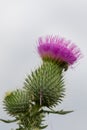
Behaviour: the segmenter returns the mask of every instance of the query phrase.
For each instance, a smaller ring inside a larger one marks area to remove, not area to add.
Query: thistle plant
[[[45,115],[48,114],[59,114],[63,115],[71,112],[73,111],[69,111],[59,110],[55,111],[54,108],[62,102],[65,95],[64,72],[65,73],[68,69],[68,68],[78,61],[81,57],[81,53],[78,47],[69,41],[66,40],[57,36],[48,36],[44,38],[42,37],[40,37],[38,41],[38,45],[37,50],[42,60],[42,64],[33,72],[32,71],[30,76],[29,74],[26,78],[22,89],[18,89],[9,93],[7,93],[3,101],[4,110],[11,116],[15,118],[14,120],[8,120],[0,119],[0,121],[2,121],[6,123],[16,122],[18,124],[18,128],[15,130],[40,130],[45,128],[48,126],[43,124],[44,123]]]

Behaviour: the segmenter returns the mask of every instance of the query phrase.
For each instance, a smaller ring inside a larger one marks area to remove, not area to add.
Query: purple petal
[[[81,54],[81,53],[77,46],[73,44],[69,41],[67,41],[63,38],[60,38],[56,36],[48,36],[44,39],[40,37],[38,41],[39,41],[38,52],[42,58],[45,57],[49,57],[55,60],[60,60],[65,62],[69,64],[69,65],[74,63],[75,62],[80,58]]]

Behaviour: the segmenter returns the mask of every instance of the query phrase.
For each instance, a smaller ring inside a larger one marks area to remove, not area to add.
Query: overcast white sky
[[[5,91],[12,90],[16,88],[22,87],[26,74],[28,74],[29,73],[39,65],[40,65],[40,59],[38,55],[36,49],[37,45],[37,40],[39,36],[44,36],[49,34],[58,35],[66,37],[66,39],[69,39],[76,43],[81,49],[83,54],[84,54],[84,58],[77,64],[76,64],[72,70],[71,68],[66,72],[65,76],[66,88],[66,96],[63,103],[59,106],[59,108],[63,108],[66,110],[72,110],[76,111],[72,113],[64,116],[56,115],[50,115],[47,119],[49,126],[46,130],[87,130],[87,82],[86,78],[87,74],[87,1],[85,0],[0,0],[0,118],[4,118],[8,119],[8,115],[3,111],[2,107],[2,103]],[[10,130],[13,126],[15,129],[15,124],[10,124],[10,125],[2,123],[0,123],[0,130]]]

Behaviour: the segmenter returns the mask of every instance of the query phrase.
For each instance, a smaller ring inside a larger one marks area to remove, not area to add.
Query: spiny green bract
[[[37,70],[36,69],[34,73],[33,71],[30,77],[30,75],[25,79],[24,86],[25,91],[30,95],[31,95],[32,100],[37,104],[42,106],[51,107],[52,107],[58,104],[59,103],[61,103],[62,99],[64,96],[64,90],[65,92],[63,77],[62,72],[63,68],[54,61],[49,61],[45,60],[41,66],[41,68],[40,66]]]
[[[27,94],[23,91],[21,90],[18,90],[11,92],[10,95],[7,95],[4,100],[3,102],[4,104],[4,109],[11,115],[16,115],[18,113],[23,113],[27,111],[28,108],[29,110],[29,104],[30,106],[28,95],[25,95]]]

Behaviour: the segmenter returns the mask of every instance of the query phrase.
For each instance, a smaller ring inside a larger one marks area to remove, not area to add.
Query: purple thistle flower
[[[69,41],[67,41],[63,38],[61,38],[57,36],[48,36],[45,38],[40,37],[38,41],[39,42],[38,51],[38,52],[42,58],[42,59],[47,58],[49,58],[63,62],[65,62],[69,65],[71,65],[76,62],[80,57],[81,59],[81,53],[79,48],[75,45]]]

